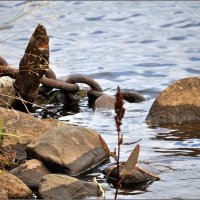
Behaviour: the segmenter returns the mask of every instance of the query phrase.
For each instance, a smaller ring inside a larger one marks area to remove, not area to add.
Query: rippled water
[[[145,162],[155,169],[162,179],[153,183],[144,191],[136,191],[129,193],[120,192],[119,199],[145,198],[149,199],[174,198],[200,198],[199,182],[200,176],[199,141],[200,128],[196,125],[186,129],[174,127],[170,129],[166,128],[152,128],[147,126],[144,121],[153,102],[158,94],[175,80],[191,76],[199,76],[200,72],[200,20],[199,16],[200,8],[200,3],[196,1],[134,1],[74,1],[24,2],[16,1],[6,2],[0,1],[0,54],[13,66],[18,66],[30,37],[38,23],[45,26],[50,37],[50,62],[58,77],[62,77],[72,74],[87,74],[96,80],[107,94],[115,94],[118,85],[123,89],[134,90],[144,95],[148,100],[138,104],[125,103],[126,111],[122,129],[126,142],[141,140],[140,162]],[[116,145],[116,133],[114,123],[114,111],[93,111],[87,107],[87,102],[85,98],[81,103],[82,112],[74,115],[64,117],[60,119],[72,123],[77,123],[95,130],[102,134],[112,151]],[[105,182],[102,173],[89,175],[97,176],[98,180],[106,187],[106,198],[113,199],[115,190]],[[135,145],[123,145],[121,161],[125,161]]]

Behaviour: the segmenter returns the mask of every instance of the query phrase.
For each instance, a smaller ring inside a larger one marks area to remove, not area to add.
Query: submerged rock
[[[104,94],[105,95],[102,95],[95,100],[95,106],[94,104],[95,109],[103,108],[108,109],[114,109],[115,107],[115,96],[112,96]],[[146,100],[145,97],[136,92],[121,91],[122,94],[125,101],[123,102],[127,102],[126,101],[130,103],[138,103]]]
[[[69,175],[77,175],[89,169],[94,166],[99,164],[103,161],[108,160],[109,156],[102,147],[99,139],[99,135],[95,132],[87,128],[75,125],[65,125],[49,130],[34,142],[30,143],[27,147],[26,151],[29,158],[35,158],[40,160],[47,166],[50,171],[57,172],[63,172]]]
[[[46,199],[59,199],[57,200],[66,199],[83,199],[87,197],[94,196],[100,196],[101,192],[98,185],[94,183],[84,181],[65,175],[54,174],[50,174],[43,177],[40,184],[39,191],[40,197]]]
[[[95,109],[105,108],[106,109],[114,109],[115,105],[115,101],[116,101],[114,96],[107,95],[103,95],[99,97],[95,100]]]
[[[185,122],[195,122],[200,121],[200,78],[198,77],[190,77],[192,78],[187,78],[179,80],[175,82],[164,90],[161,93],[156,99],[151,107],[147,116],[146,119],[147,124],[153,125],[175,124],[179,124]]]
[[[0,190],[2,191],[6,191],[9,200],[10,199],[23,199],[30,198],[32,195],[32,191],[28,188],[26,184],[21,181],[20,179],[13,175],[9,173],[2,173],[4,174],[0,174]]]
[[[149,172],[142,168],[137,165],[133,171],[131,172],[126,171],[125,169],[125,165],[124,163],[120,163],[119,170],[119,178],[117,175],[117,165],[113,163],[106,165],[104,170],[103,171],[103,172],[105,175],[108,182],[114,184],[112,185],[116,186],[118,180],[121,180],[121,182],[120,182],[122,187],[135,188],[135,189],[141,187],[142,185],[145,186],[150,182],[157,180],[160,180],[159,176],[156,175]]]
[[[3,76],[5,77],[0,77],[0,107],[4,107],[9,108],[12,104],[13,101],[15,97],[15,90],[13,85],[14,81],[15,80],[7,76]]]
[[[37,189],[39,186],[40,181],[43,176],[51,173],[49,171],[40,160],[33,159],[32,160],[28,160],[26,163],[22,164],[9,172],[16,176],[21,180],[28,186],[31,188]]]

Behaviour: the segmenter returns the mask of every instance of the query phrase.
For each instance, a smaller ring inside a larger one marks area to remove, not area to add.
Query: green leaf
[[[126,170],[130,172],[130,171],[134,170],[135,167],[137,163],[140,149],[140,147],[138,143],[130,155],[128,159],[125,164]]]

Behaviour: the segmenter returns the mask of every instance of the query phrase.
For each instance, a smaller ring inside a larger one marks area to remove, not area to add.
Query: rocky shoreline
[[[103,190],[97,181],[86,181],[79,179],[80,175],[109,160],[110,154],[108,149],[103,145],[99,135],[96,131],[82,126],[64,123],[52,118],[44,119],[34,117],[31,113],[32,106],[37,97],[40,92],[40,84],[43,84],[43,91],[45,95],[54,88],[59,89],[60,95],[64,97],[65,108],[77,107],[81,96],[76,95],[79,90],[77,83],[89,83],[91,89],[88,96],[96,108],[115,109],[115,97],[103,93],[101,87],[93,80],[89,77],[83,76],[77,76],[71,77],[65,81],[57,80],[55,75],[49,68],[49,39],[44,26],[38,25],[30,40],[23,57],[20,62],[19,70],[10,67],[4,59],[0,56],[0,125],[0,157],[1,161],[0,170],[0,199],[29,199],[35,197],[32,195],[36,192],[38,198],[53,199],[83,199],[87,197],[97,197],[103,195]],[[190,123],[199,123],[200,119],[200,77],[189,77],[184,79],[178,80],[165,89],[160,94],[155,100],[146,118],[146,123],[152,126],[161,126]],[[159,180],[159,177],[147,173],[138,166],[136,158],[134,166],[129,167],[135,172],[131,174],[124,169],[123,163],[121,166],[123,173],[124,182],[128,181],[136,184],[140,182]],[[121,101],[125,100],[132,103],[137,103],[147,100],[142,96],[134,92],[121,92],[122,97]],[[106,178],[115,179],[116,174],[113,167],[107,170]],[[16,78],[15,82],[12,78]]]
[[[0,112],[2,124],[2,128],[3,138],[1,144],[1,148],[15,153],[15,160],[20,162],[16,162],[16,166],[9,170],[1,170],[0,179],[1,186],[0,197],[2,199],[33,198],[33,191],[38,191],[39,198],[50,198],[55,195],[57,200],[63,198],[72,199],[83,198],[91,196],[101,196],[102,192],[98,184],[94,182],[89,182],[78,179],[76,176],[108,160],[109,156],[103,147],[99,139],[99,135],[96,131],[81,126],[63,123],[56,119],[42,119],[34,117],[30,114],[7,108],[9,104],[2,104],[0,108]],[[186,79],[178,80],[163,91],[155,100],[146,119],[148,124],[152,126],[160,126],[168,124],[179,124],[200,121],[200,86],[200,77],[191,77]],[[7,91],[5,83],[1,89]],[[107,105],[106,102],[102,101],[100,106]],[[145,177],[140,175],[138,180]],[[3,101],[9,102],[5,98]],[[1,79],[5,82],[4,77]]]

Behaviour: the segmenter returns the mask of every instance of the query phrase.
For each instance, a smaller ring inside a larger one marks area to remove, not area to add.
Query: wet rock
[[[150,109],[148,114],[146,118],[146,122],[151,125],[177,124],[179,124],[185,122],[195,122],[200,121],[200,78],[198,77],[189,77],[191,78],[187,78],[179,80],[175,82],[165,89],[156,99]]]
[[[136,92],[123,91],[120,93],[122,93],[124,100],[130,103],[138,103],[146,100],[146,98],[140,94]]]
[[[12,104],[13,101],[15,97],[15,90],[13,85],[14,81],[15,80],[7,76],[3,76],[5,77],[0,77],[0,106],[3,107],[7,107],[9,108]]]
[[[105,95],[106,94],[102,95],[95,100],[95,109],[101,108],[110,109],[114,109],[115,105],[115,96]],[[130,103],[138,103],[146,100],[145,97],[135,92],[121,91],[122,94],[125,101],[123,102],[127,102],[126,101]]]
[[[95,100],[95,109],[103,108],[108,109],[114,109],[115,105],[115,97],[113,96],[107,95],[103,95],[99,97]]]
[[[3,127],[3,131],[7,133],[11,133],[14,135],[5,135],[3,138],[3,142],[2,147],[7,148],[11,151],[12,151],[16,152],[16,156],[20,158],[26,158],[26,155],[25,148],[27,144],[36,139],[46,131],[49,129],[62,125],[64,125],[64,123],[57,121],[59,120],[51,119],[42,119],[36,118],[29,114],[18,111],[12,109],[8,109],[1,107],[0,108],[0,114]]]
[[[45,175],[50,174],[49,170],[47,169],[41,161],[35,159],[29,160],[26,163],[22,164],[9,172],[16,176],[25,183],[28,187],[36,189],[40,186],[39,185],[41,178]]]
[[[0,174],[0,186],[1,191],[6,191],[7,195],[9,199],[15,199],[30,198],[32,196],[32,192],[20,179],[13,175],[9,173],[2,173],[4,174]]]
[[[51,174],[43,177],[40,184],[39,191],[41,198],[48,199],[68,199],[83,199],[90,196],[100,196],[101,192],[98,185],[94,183],[82,181],[72,177],[65,175]]]
[[[73,125],[68,125],[66,126],[62,126],[49,130],[39,138],[35,141],[31,143],[27,146],[27,153],[28,157],[38,159],[42,161],[51,171],[56,172],[63,172],[69,175],[76,175],[81,173],[89,169],[93,166],[100,164],[103,161],[108,159],[109,155],[105,152],[100,143],[98,134],[90,129],[79,126]]]
[[[151,173],[142,168],[137,165],[134,170],[133,172],[129,172],[125,171],[125,167],[124,163],[121,163],[119,169],[120,174],[118,178],[117,173],[117,165],[112,163],[110,164],[108,164],[103,171],[103,172],[106,176],[107,181],[112,184],[115,185],[117,184],[117,180],[121,180],[121,185],[124,187],[131,187],[136,189],[137,188],[142,186],[143,184],[144,186],[148,183],[156,180],[160,180],[160,178],[158,176]]]

